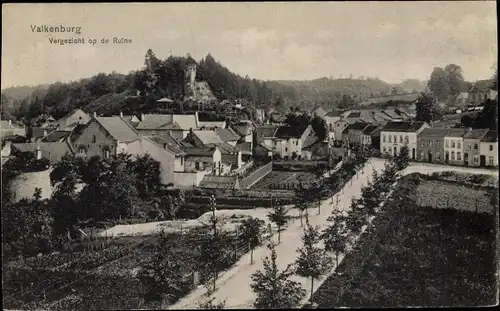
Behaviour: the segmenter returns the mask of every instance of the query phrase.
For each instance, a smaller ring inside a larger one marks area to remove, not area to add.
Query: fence
[[[240,187],[243,189],[247,189],[254,185],[256,183],[263,178],[272,171],[273,166],[273,162],[270,162],[257,170],[244,179],[240,181]]]

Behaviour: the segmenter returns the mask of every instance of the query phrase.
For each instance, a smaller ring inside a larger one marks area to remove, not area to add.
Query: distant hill
[[[42,94],[49,88],[50,84],[43,84],[45,85],[29,86],[21,86],[9,87],[1,90],[2,94],[3,95],[8,97],[13,100],[22,100],[26,98],[27,97],[29,97],[34,93],[38,91]]]
[[[404,91],[408,93],[411,93],[415,91],[418,92],[422,92],[426,89],[427,81],[423,81],[416,79],[407,79],[402,82],[396,85],[398,87]]]

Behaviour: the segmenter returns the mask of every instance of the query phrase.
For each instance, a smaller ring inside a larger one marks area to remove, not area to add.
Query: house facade
[[[363,132],[364,129],[370,125],[367,123],[360,122],[356,122],[352,124],[349,124],[346,128],[342,133],[343,142],[345,146],[352,146],[356,145],[358,146],[362,146],[364,137]]]
[[[426,128],[430,127],[426,122],[416,121],[404,121],[400,122],[388,122],[380,131],[381,138],[380,145],[380,152],[385,155],[394,156],[398,155],[405,144],[408,148],[409,155],[411,159],[417,159],[417,135]]]
[[[334,123],[334,140],[337,141],[343,141],[343,131],[351,124],[355,122],[356,121],[349,121],[346,119],[341,119]]]
[[[83,111],[80,109],[76,109],[69,115],[57,121],[58,129],[59,130],[64,130],[69,131],[73,130],[76,126],[80,124],[83,125],[87,124],[91,119],[91,117]]]
[[[498,167],[498,133],[493,130],[489,130],[485,136],[481,139],[480,144],[480,165],[488,167]]]
[[[189,114],[185,115],[181,114],[157,115],[153,114],[141,114],[139,123],[135,126],[135,130],[141,135],[157,135],[162,136],[169,135],[180,141],[188,135],[189,131],[198,129],[200,126],[197,112],[194,114]]]
[[[470,129],[463,135],[463,144],[464,164],[467,166],[472,166],[477,167],[481,165],[480,158],[481,160],[480,145],[481,141],[486,134],[488,133],[488,129]]]
[[[463,136],[467,133],[468,129],[458,128],[447,129],[444,139],[444,163],[447,163],[455,165],[464,165],[464,141]]]
[[[426,128],[417,135],[418,142],[417,147],[418,160],[427,162],[436,163],[443,163],[445,159],[445,147],[444,149],[445,141],[445,137],[448,130],[446,129],[430,128]]]
[[[306,139],[313,131],[311,125],[309,125],[302,131],[299,129],[293,128],[287,125],[284,125],[277,129],[275,134],[276,140],[276,145],[273,149],[273,154],[277,154],[281,158],[287,159],[294,156],[302,157],[302,151],[303,145]]]

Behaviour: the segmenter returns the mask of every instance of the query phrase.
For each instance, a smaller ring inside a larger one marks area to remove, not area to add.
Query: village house
[[[309,113],[311,117],[315,117],[317,116],[323,118],[328,113],[320,106],[313,108]]]
[[[484,102],[488,99],[494,100],[497,96],[497,92],[491,90],[492,80],[479,80],[474,83],[468,92],[468,97],[469,103],[476,106]]]
[[[463,137],[468,131],[468,129],[460,128],[453,128],[447,130],[444,138],[444,162],[447,163],[457,165],[464,165],[464,141]]]
[[[326,113],[324,117],[326,123],[330,133],[334,133],[334,126],[336,122],[340,120],[345,111],[331,111],[327,113]]]
[[[48,159],[50,164],[52,165],[59,162],[65,154],[73,154],[73,150],[70,145],[66,142],[61,143],[53,142],[48,143],[44,142],[36,142],[34,143],[16,143],[12,144],[11,149],[11,153],[14,154],[17,152],[27,152],[32,153],[35,157],[37,159],[45,158]]]
[[[229,144],[225,142],[217,135],[216,131],[210,130],[196,130],[190,132],[183,141],[185,146],[191,146],[200,148],[211,147],[217,147],[220,152],[222,156],[222,162],[230,165],[231,169],[237,169],[241,167],[242,163],[242,158],[241,151],[236,147]]]
[[[467,166],[484,166],[487,164],[479,162],[481,158],[480,147],[480,142],[489,131],[486,129],[470,129],[463,135],[463,142],[464,164]],[[483,162],[486,159],[483,157]]]
[[[261,159],[270,159],[273,155],[273,151],[276,146],[276,139],[275,134],[279,126],[275,125],[266,124],[262,125],[257,125],[255,133],[256,137],[256,145],[254,149],[254,157]]]
[[[276,140],[276,145],[273,149],[273,154],[278,154],[280,158],[287,159],[291,157],[295,157],[302,158],[302,152],[303,144],[308,136],[312,134],[315,135],[311,125],[309,125],[303,129],[292,127],[288,125],[283,125],[277,129],[275,134]]]
[[[494,130],[488,130],[487,134],[481,139],[480,144],[480,163],[482,166],[493,167],[498,167],[498,133]]]
[[[227,143],[232,146],[236,146],[241,137],[238,133],[231,128],[216,128],[215,131],[217,135],[222,141]]]
[[[352,124],[350,124],[346,127],[342,133],[342,139],[345,146],[356,146],[354,145],[361,146],[362,144],[363,134],[363,130],[370,125],[368,123],[360,122],[356,122]]]
[[[354,119],[347,119],[343,118],[335,122],[334,127],[334,139],[336,142],[343,141],[343,131],[351,124],[355,123],[357,121]]]
[[[105,159],[118,154],[123,153],[139,156],[148,154],[157,161],[160,162],[161,174],[161,179],[164,184],[175,183],[174,172],[181,169],[183,160],[184,154],[179,148],[173,148],[169,143],[161,145],[146,137],[140,135],[129,123],[119,116],[107,117],[99,117],[95,116],[84,126],[74,131],[69,139],[72,147],[76,155],[88,158],[94,156],[99,156]]]
[[[57,121],[57,129],[63,131],[71,131],[78,125],[84,125],[88,123],[90,121],[91,117],[83,111],[80,109],[76,109],[69,115]]]
[[[397,156],[405,144],[408,148],[410,158],[414,160],[417,158],[417,135],[426,128],[430,127],[426,122],[418,121],[404,121],[400,122],[396,121],[394,122],[388,122],[380,131],[381,138],[380,147],[381,147],[380,152],[386,155]]]
[[[441,128],[426,128],[417,135],[418,142],[417,147],[418,160],[423,161],[437,163],[443,163],[445,160],[445,137],[448,131],[447,129]],[[460,156],[459,152],[456,156]]]
[[[199,128],[198,113],[188,115],[178,114],[159,115],[151,114],[141,114],[139,119],[140,121],[134,129],[141,135],[169,135],[178,140],[182,140],[186,137],[190,130],[195,130]]]

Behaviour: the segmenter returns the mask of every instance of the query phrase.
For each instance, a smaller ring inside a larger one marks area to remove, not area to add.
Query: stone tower
[[[187,56],[187,60],[185,74],[185,98],[195,97],[195,89],[196,67],[196,61],[192,58],[190,54],[188,52]]]

